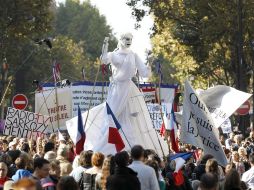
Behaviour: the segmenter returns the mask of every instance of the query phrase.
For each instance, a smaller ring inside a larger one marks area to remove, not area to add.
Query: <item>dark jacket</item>
[[[141,185],[137,177],[137,173],[135,172],[131,169],[127,167],[116,167],[115,169],[115,173],[107,178],[106,189],[109,190],[139,190],[141,189]]]
[[[42,179],[41,178],[41,183],[43,190],[56,190],[56,186],[58,182],[58,179],[53,176],[49,176],[49,177]]]
[[[97,174],[91,174],[85,173],[83,172],[81,176],[81,178],[79,182],[78,183],[80,190],[100,190],[100,188],[99,188],[97,183],[96,182],[96,178]]]
[[[205,168],[205,164],[200,164],[197,166],[196,167],[193,172],[194,173],[196,174],[196,179],[199,180],[200,180],[201,176],[205,173],[206,173]]]

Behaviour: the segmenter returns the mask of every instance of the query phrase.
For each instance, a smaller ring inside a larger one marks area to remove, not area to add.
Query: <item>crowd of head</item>
[[[94,152],[91,150],[84,150],[79,155],[75,155],[73,143],[66,136],[65,140],[58,140],[57,134],[51,134],[49,138],[37,138],[36,140],[6,136],[1,136],[0,141],[0,189],[9,190],[115,190],[182,190],[241,190],[254,189],[254,134],[252,131],[249,137],[243,139],[241,135],[230,134],[228,138],[222,137],[220,139],[229,163],[224,167],[219,165],[217,160],[213,156],[208,154],[204,155],[202,150],[186,144],[181,144],[180,147],[181,152],[193,152],[193,156],[187,160],[184,166],[178,171],[176,171],[176,162],[169,157],[160,158],[155,151],[148,149],[144,149],[139,145],[133,146],[129,152],[125,151],[118,152],[114,155],[105,155],[99,152]]]

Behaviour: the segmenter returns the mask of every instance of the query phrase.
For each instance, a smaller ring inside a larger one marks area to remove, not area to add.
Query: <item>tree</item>
[[[37,38],[42,35],[50,29],[51,25],[52,16],[50,8],[52,4],[51,0],[43,0],[45,1],[37,0],[13,1],[6,1],[0,0],[0,59],[2,64],[1,71],[1,84],[0,88],[1,92],[1,97],[2,99],[6,88],[7,79],[9,75],[13,75],[21,62],[22,56],[23,45],[22,44]],[[3,118],[3,112],[5,101],[1,106],[1,118]]]
[[[145,14],[152,14],[155,22],[154,29],[154,38],[169,39],[173,38],[174,42],[167,45],[167,48],[161,48],[160,44],[154,44],[154,51],[160,50],[165,55],[170,54],[166,51],[169,49],[176,53],[167,57],[170,59],[182,60],[184,55],[185,58],[191,58],[186,61],[193,61],[194,65],[191,65],[191,74],[200,77],[204,80],[217,84],[224,84],[229,85],[246,92],[250,89],[250,76],[253,66],[253,51],[251,45],[253,41],[254,23],[254,15],[253,11],[254,5],[252,1],[234,0],[226,1],[216,0],[212,1],[206,0],[161,0],[157,1],[153,0],[129,0],[128,5],[132,7],[134,14],[139,22]],[[239,125],[242,129],[244,135],[245,133],[245,127],[249,125],[246,119],[240,117]],[[149,7],[147,12],[140,5]],[[175,52],[175,47],[179,47]],[[176,72],[181,74],[181,70]],[[190,68],[189,63],[186,67]]]
[[[160,51],[167,53],[168,49],[172,50],[179,46],[183,51],[186,59],[189,55],[196,65],[191,72],[192,75],[198,76],[211,82],[217,84],[222,84],[233,85],[247,92],[247,87],[249,83],[249,76],[242,73],[248,73],[250,67],[251,55],[249,42],[253,39],[252,34],[254,29],[253,24],[253,11],[254,5],[249,1],[245,1],[241,7],[242,0],[230,1],[224,1],[216,0],[212,2],[208,0],[199,0],[195,1],[191,0],[162,0],[158,1],[150,0],[129,0],[128,5],[132,7],[133,13],[139,22],[145,14],[152,14],[155,22],[154,29],[154,38],[160,38],[164,39],[171,38],[174,42],[166,45],[167,47],[161,48],[160,44],[154,44],[155,49],[160,47]],[[183,56],[182,51],[177,51],[170,55],[170,59],[179,58]],[[243,49],[242,64],[239,63],[239,52]],[[149,7],[149,12],[145,11],[140,4]],[[243,42],[241,45],[241,38],[243,38]],[[240,77],[239,69],[242,72]],[[239,77],[242,81],[239,82]]]
[[[35,45],[30,48],[35,48],[37,49],[35,54],[22,69],[20,72],[24,76],[24,80],[22,82],[22,92],[26,92],[30,100],[34,100],[34,93],[33,93],[36,89],[36,87],[31,85],[33,80],[37,80],[41,83],[50,82],[54,82],[52,68],[54,62],[60,63],[61,73],[61,79],[68,78],[71,82],[75,81],[82,80],[81,73],[82,67],[84,67],[87,74],[88,79],[90,77],[89,73],[91,69],[91,65],[94,63],[85,57],[81,44],[76,44],[73,40],[68,38],[69,37],[58,35],[54,40],[52,49],[49,49],[47,46],[37,47]]]
[[[112,36],[111,41],[109,49],[115,48],[117,43],[116,39],[112,34],[112,30],[109,25],[106,24],[106,20],[104,16],[100,15],[99,10],[95,7],[91,5],[90,1],[84,1],[81,5],[79,1],[71,0],[66,0],[65,4],[61,3],[57,9],[55,33],[58,34],[65,35],[73,39],[77,43],[82,42],[84,51],[90,59],[95,60],[101,55],[101,49],[105,36]]]

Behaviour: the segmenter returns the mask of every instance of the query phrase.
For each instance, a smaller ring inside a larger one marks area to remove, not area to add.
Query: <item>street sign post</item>
[[[28,101],[27,97],[23,94],[17,94],[13,97],[12,102],[12,107],[18,109],[23,110],[27,107],[28,103]]]
[[[247,115],[249,113],[250,107],[250,103],[251,102],[247,101],[241,105],[237,110],[237,112],[236,110],[237,114],[242,115]]]

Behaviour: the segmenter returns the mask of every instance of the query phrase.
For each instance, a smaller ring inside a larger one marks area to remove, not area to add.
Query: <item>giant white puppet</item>
[[[137,54],[130,49],[133,37],[131,33],[124,33],[121,37],[117,48],[112,52],[107,52],[107,38],[105,38],[102,52],[101,61],[104,64],[111,64],[112,68],[112,74],[111,81],[106,102],[107,102],[121,126],[120,133],[125,145],[125,150],[129,150],[134,145],[139,144],[148,149],[153,149],[161,156],[168,153],[168,147],[166,143],[157,133],[154,128],[142,94],[131,79],[135,76],[137,71],[141,77],[149,77],[151,73],[151,68],[143,63]],[[106,107],[106,103],[103,103],[82,114],[83,121],[87,120],[85,128],[86,138],[84,149],[98,151],[108,154],[112,154],[116,153],[115,145],[108,143],[109,127],[108,117]],[[76,117],[66,122],[67,128],[71,137],[75,138],[74,132],[72,129],[77,123],[77,119]]]

